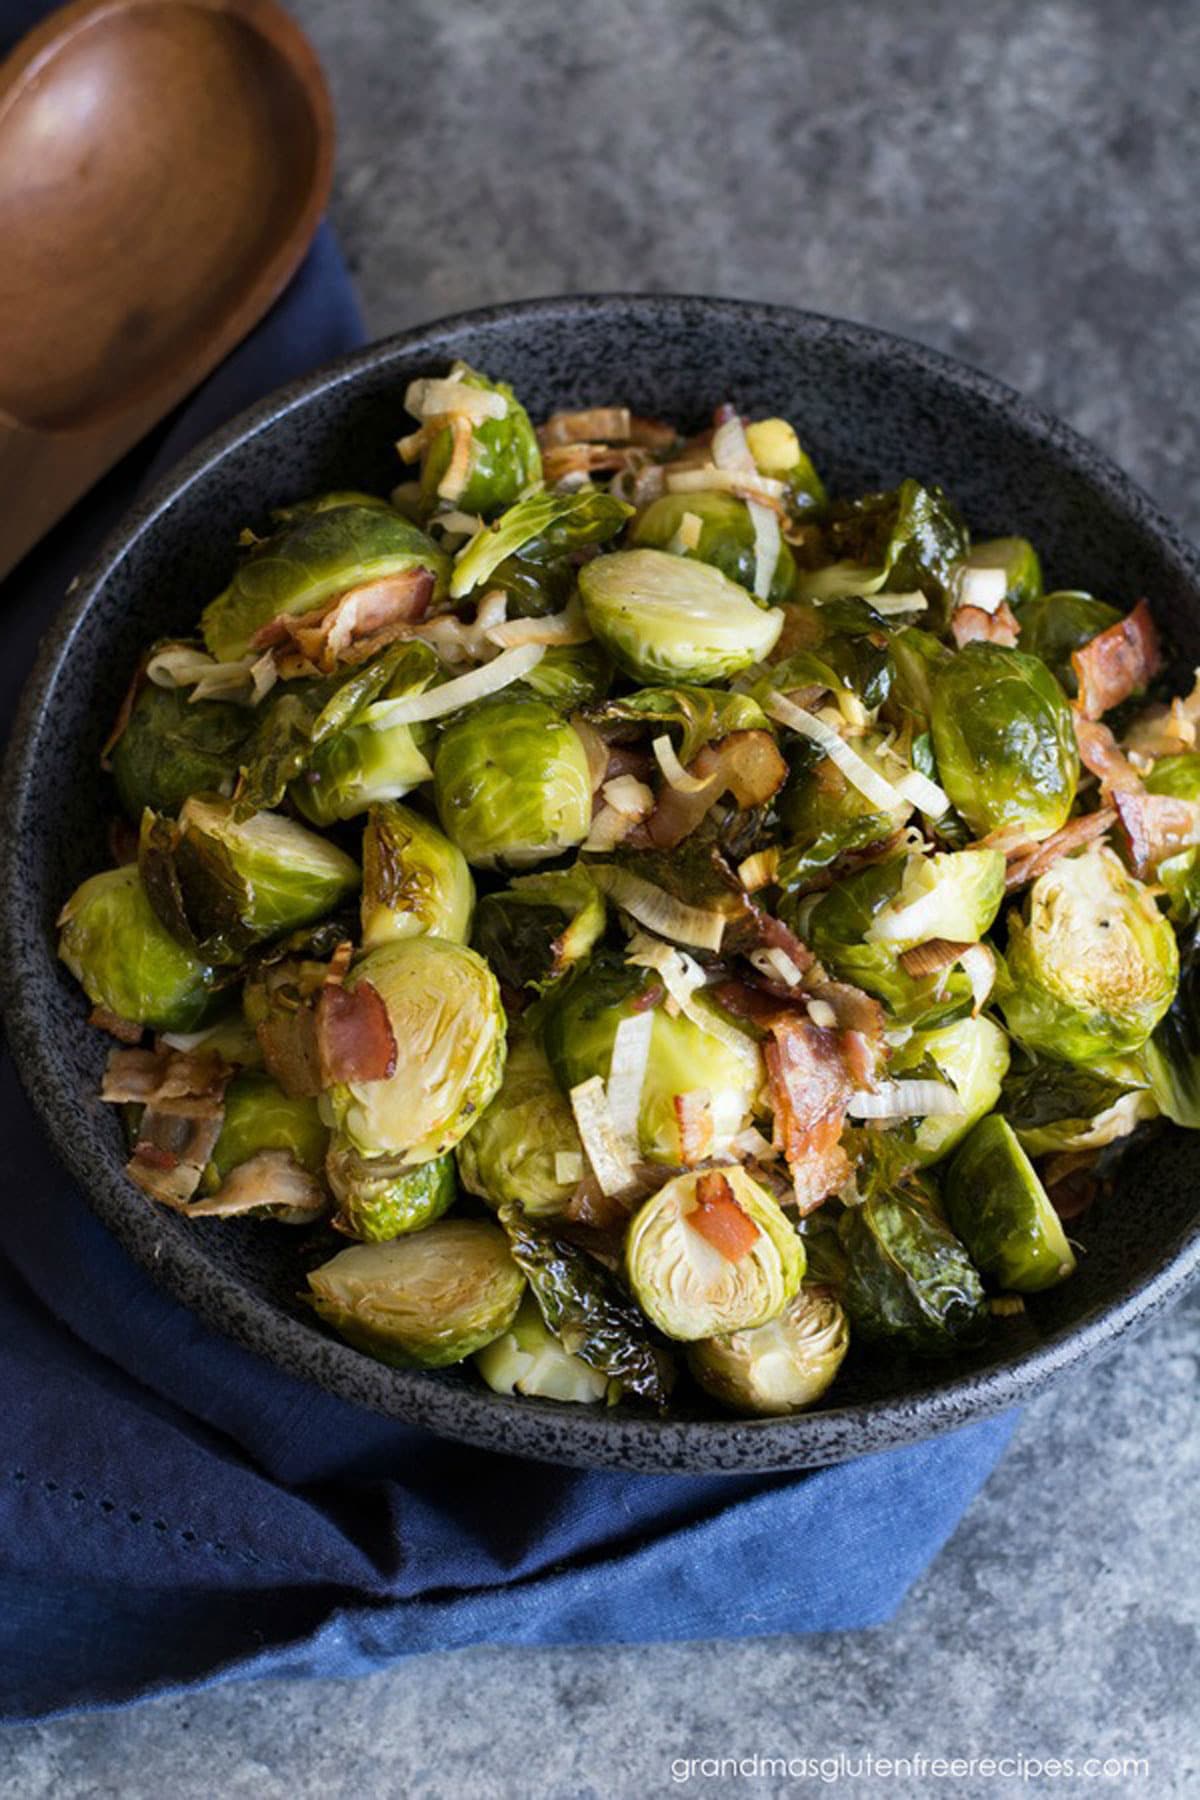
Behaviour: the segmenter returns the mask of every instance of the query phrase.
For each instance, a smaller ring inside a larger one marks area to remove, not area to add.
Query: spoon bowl
[[[332,109],[316,56],[298,28],[272,0],[77,0],[29,35],[0,70],[0,314],[0,470],[7,498],[0,530],[1,575],[94,480],[209,372],[266,311],[304,255],[329,194],[333,140]]]

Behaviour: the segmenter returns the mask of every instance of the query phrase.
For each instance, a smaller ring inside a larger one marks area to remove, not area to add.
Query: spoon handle
[[[151,428],[167,409],[161,390],[146,403],[93,426],[62,432],[49,432],[19,424],[0,415],[0,493],[5,497],[0,513],[0,581],[96,481]]]

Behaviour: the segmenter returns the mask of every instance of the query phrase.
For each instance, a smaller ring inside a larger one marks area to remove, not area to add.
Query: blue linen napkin
[[[1006,1446],[1012,1414],[910,1447],[800,1476],[683,1477],[566,1470],[460,1447],[341,1402],[222,1338],[161,1292],[98,1222],[52,1157],[5,1055],[0,1067],[0,1720],[106,1706],[234,1678],[342,1676],[376,1669],[408,1654],[484,1642],[557,1643],[642,1641],[849,1629],[882,1622],[942,1545]],[[269,390],[362,340],[362,322],[336,245],[324,227],[295,281],[267,318],[191,400],[84,500],[6,585],[0,717],[8,718],[40,633],[58,608],[68,582],[137,492],[215,426]],[[11,40],[46,8],[35,0],[0,0],[0,25]]]

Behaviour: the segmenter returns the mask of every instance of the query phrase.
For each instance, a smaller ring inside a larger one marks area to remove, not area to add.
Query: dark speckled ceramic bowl
[[[240,1342],[347,1399],[470,1442],[570,1463],[697,1471],[793,1468],[841,1460],[974,1420],[1036,1393],[1058,1374],[1093,1361],[1177,1294],[1200,1262],[1200,1139],[1164,1130],[1127,1169],[1118,1192],[1079,1227],[1085,1250],[1078,1276],[998,1327],[986,1353],[946,1366],[906,1366],[882,1352],[844,1371],[827,1407],[786,1421],[741,1422],[695,1410],[668,1419],[495,1397],[466,1373],[396,1373],[336,1341],[294,1302],[306,1264],[305,1235],[266,1225],[188,1222],[150,1205],[126,1179],[116,1115],[95,1099],[106,1041],[83,1027],[86,1005],[54,955],[54,915],[78,881],[105,861],[106,794],[97,754],[140,648],[156,635],[192,627],[202,604],[227,581],[237,532],[262,523],[269,507],[330,486],[385,490],[398,478],[394,450],[406,382],[463,357],[513,384],[533,413],[622,399],[640,411],[698,425],[720,400],[792,418],[835,492],[891,485],[910,473],[946,484],[979,534],[1028,533],[1040,547],[1049,584],[1087,587],[1123,605],[1147,594],[1185,669],[1200,662],[1200,568],[1194,553],[1126,478],[1093,448],[995,382],[922,348],[858,326],[775,307],[694,299],[612,297],[536,302],[471,314],[377,344],[276,395],[211,439],[131,514],[78,584],[44,646],[13,737],[3,807],[9,845],[0,903],[1,955],[9,1033],[29,1092],[60,1154],[102,1219],[166,1289]]]

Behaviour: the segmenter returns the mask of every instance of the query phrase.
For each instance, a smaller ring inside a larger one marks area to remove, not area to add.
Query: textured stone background
[[[1200,8],[1122,0],[896,0],[872,7],[847,0],[595,0],[567,6],[551,0],[291,0],[326,58],[343,134],[334,213],[376,334],[473,304],[572,289],[678,289],[786,300],[894,328],[989,368],[1098,439],[1194,533],[1200,528],[1198,385],[1200,381]],[[1198,1787],[1197,1296],[1113,1361],[1027,1409],[1012,1453],[893,1625],[855,1637],[564,1651],[491,1649],[427,1659],[359,1684],[263,1684],[0,1736],[0,1794],[30,1800],[328,1796],[625,1796],[796,1792],[768,1781],[671,1783],[670,1759],[709,1754],[1146,1755],[1152,1776],[1100,1784],[1106,1792],[1185,1795]],[[1015,1783],[849,1783],[854,1793],[999,1795]]]

